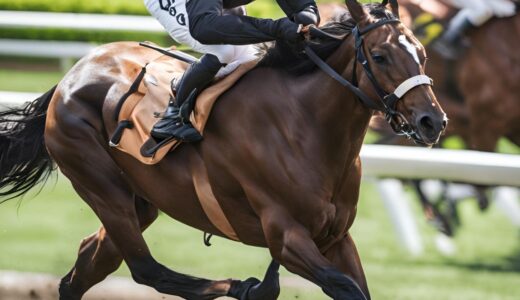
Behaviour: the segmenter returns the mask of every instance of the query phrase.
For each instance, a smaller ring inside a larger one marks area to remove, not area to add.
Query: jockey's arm
[[[280,39],[296,41],[300,38],[299,30],[300,26],[286,18],[276,20],[255,18],[247,16],[225,15],[221,15],[222,4],[221,0],[192,0],[186,4],[189,20],[190,32],[192,36],[202,44],[220,44],[243,45],[260,43]]]

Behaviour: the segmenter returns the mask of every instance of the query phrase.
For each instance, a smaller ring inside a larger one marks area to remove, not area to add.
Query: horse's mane
[[[283,69],[296,76],[308,73],[315,69],[316,65],[301,51],[301,45],[290,44],[284,41],[280,40],[268,45],[264,44],[260,49],[262,58],[257,66]],[[356,25],[348,11],[335,17],[332,21],[319,28],[325,32],[335,36],[342,36],[347,37]],[[327,59],[344,41],[330,38],[312,38],[308,44],[313,51],[322,59]],[[363,5],[375,19],[385,19],[396,18],[393,14],[382,5],[376,3]]]

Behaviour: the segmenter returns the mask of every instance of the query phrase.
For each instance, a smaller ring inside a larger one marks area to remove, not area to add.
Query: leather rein
[[[304,49],[305,54],[323,71],[342,85],[346,87],[368,108],[383,112],[387,121],[396,133],[418,141],[418,136],[413,128],[402,114],[396,110],[397,102],[407,93],[416,87],[423,85],[433,85],[432,79],[425,75],[417,75],[410,78],[401,83],[392,93],[388,93],[382,88],[372,72],[364,51],[364,41],[363,36],[369,32],[383,25],[400,23],[400,19],[395,18],[391,19],[385,19],[369,25],[365,28],[361,29],[357,26],[351,31],[355,38],[356,63],[354,64],[352,82],[346,79],[338,73],[316,54],[308,44]],[[365,72],[378,96],[378,100],[373,100],[358,87],[356,76],[356,69],[357,63],[361,64]],[[331,35],[315,27],[311,27],[311,35],[313,35],[341,40],[344,38]],[[396,126],[394,126],[392,121],[395,121]]]

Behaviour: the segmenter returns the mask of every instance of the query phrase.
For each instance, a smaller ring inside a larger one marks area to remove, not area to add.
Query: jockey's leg
[[[198,61],[189,66],[180,80],[177,86],[177,92],[175,101],[170,103],[162,119],[154,125],[151,134],[156,138],[163,139],[173,137],[188,142],[195,142],[201,140],[202,136],[198,132],[189,122],[189,117],[198,94],[204,87],[210,83],[221,68],[222,64],[217,56],[210,54],[206,54]]]
[[[190,66],[176,86],[176,100],[170,102],[162,119],[156,124],[152,130],[152,135],[157,138],[161,139],[172,137],[188,142],[201,141],[202,137],[198,132],[189,122],[190,115],[194,107],[197,95],[216,77],[222,77],[234,71],[239,65],[256,59],[257,50],[251,45],[238,46],[228,45],[203,45],[198,43],[194,45],[194,50],[201,53],[207,53],[201,59]]]

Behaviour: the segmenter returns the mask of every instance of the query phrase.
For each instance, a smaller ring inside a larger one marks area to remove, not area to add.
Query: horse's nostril
[[[443,120],[442,127],[443,130],[446,129],[448,122],[447,120]]]
[[[433,130],[434,128],[433,122],[431,118],[429,116],[425,116],[420,119],[420,125],[423,129],[428,130]]]

